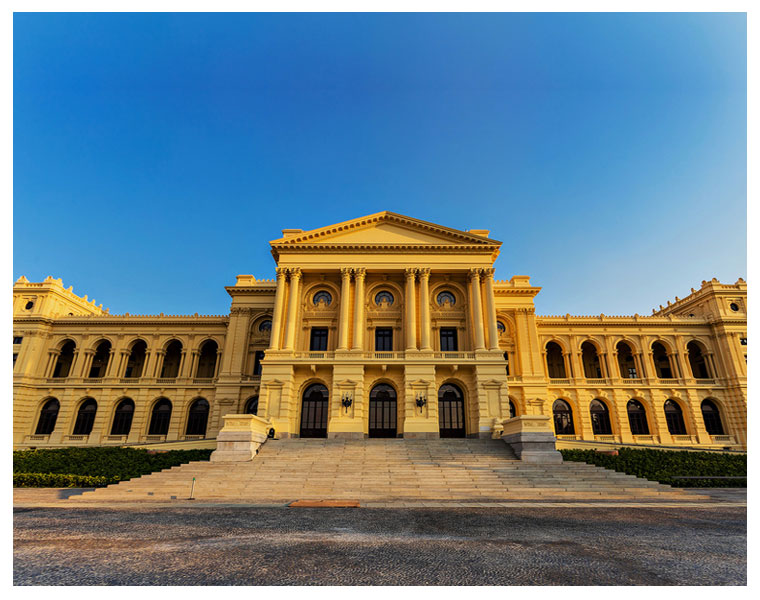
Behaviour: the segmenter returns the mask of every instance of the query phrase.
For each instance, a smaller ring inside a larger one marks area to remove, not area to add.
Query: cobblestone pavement
[[[600,585],[746,585],[746,508],[715,505],[709,508],[630,507],[342,508],[233,507],[229,506],[85,508],[14,508],[14,583],[18,585]]]

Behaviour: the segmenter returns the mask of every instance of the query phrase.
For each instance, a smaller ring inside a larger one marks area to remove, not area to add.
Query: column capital
[[[495,272],[495,268],[482,268],[481,271],[482,275],[487,278],[493,278]]]
[[[358,278],[362,278],[363,279],[366,275],[366,268],[364,267],[356,267],[358,268],[354,268],[354,275],[358,280]]]
[[[414,279],[416,274],[417,270],[416,268],[405,268],[404,271],[405,276],[407,280],[412,279]]]
[[[277,267],[276,270],[276,279],[279,280],[283,278],[287,275],[288,269],[284,267]]]
[[[471,280],[479,280],[480,278],[480,273],[481,269],[477,268],[470,268],[468,272],[468,278]]]
[[[288,272],[292,280],[294,278],[299,279],[302,275],[301,268],[299,267],[290,267],[292,268],[288,268]]]
[[[342,278],[346,279],[350,278],[351,275],[353,270],[351,267],[342,267],[340,270]]]
[[[431,272],[431,268],[418,268],[417,271],[421,279],[422,278],[429,278]]]

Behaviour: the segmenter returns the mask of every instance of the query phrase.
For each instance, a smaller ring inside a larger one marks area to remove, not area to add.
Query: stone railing
[[[450,360],[475,360],[475,352],[435,352],[433,356],[437,359]]]
[[[699,385],[715,385],[717,380],[713,379],[709,379],[703,378],[705,379],[696,379],[696,384]]]
[[[668,378],[666,379],[658,379],[658,383],[660,384],[669,385],[676,385],[680,383],[680,380],[676,378]]]
[[[609,380],[606,378],[588,378],[587,380],[586,378],[586,383],[590,385],[605,385],[609,383]]]
[[[570,385],[571,381],[569,378],[550,378],[549,381],[549,385]]]

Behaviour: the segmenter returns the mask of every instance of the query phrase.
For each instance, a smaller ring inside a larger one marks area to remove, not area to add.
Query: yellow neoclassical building
[[[276,264],[276,278],[263,280],[243,274],[227,290],[232,300],[229,315],[113,315],[50,277],[36,284],[22,277],[14,284],[14,446],[18,448],[75,445],[139,444],[216,438],[225,415],[252,413],[268,419],[279,437],[493,437],[529,416],[544,415],[562,447],[631,445],[713,449],[746,449],[746,282],[723,284],[714,279],[648,316],[536,316],[533,301],[540,290],[525,275],[495,282],[493,265],[501,245],[484,230],[456,230],[387,211],[314,230],[287,229],[270,245]]]

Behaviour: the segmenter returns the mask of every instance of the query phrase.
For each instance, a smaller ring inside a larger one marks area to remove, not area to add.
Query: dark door
[[[327,438],[328,407],[328,390],[324,385],[316,384],[309,387],[304,393],[302,407],[300,437],[305,438]]]
[[[456,386],[452,384],[444,384],[439,391],[438,407],[439,415],[439,429],[441,438],[461,438],[466,437],[464,407],[464,399],[461,390]]]
[[[389,384],[378,384],[372,390],[370,394],[369,411],[369,427],[368,429],[369,437],[376,438],[395,438],[397,434],[397,403],[395,390]]]

